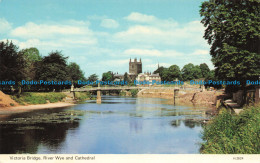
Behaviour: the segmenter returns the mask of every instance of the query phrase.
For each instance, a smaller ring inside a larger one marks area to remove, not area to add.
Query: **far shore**
[[[59,102],[58,103],[54,103],[42,104],[32,105],[20,106],[8,107],[0,108],[0,118],[3,117],[4,117],[11,114],[27,112],[36,110],[47,109],[58,108],[72,106],[77,105],[72,103]]]

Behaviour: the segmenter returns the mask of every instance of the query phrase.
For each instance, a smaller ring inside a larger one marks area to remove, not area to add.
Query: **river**
[[[209,118],[209,113],[213,110],[208,108],[189,106],[176,106],[170,101],[164,99],[150,98],[139,98],[112,96],[102,96],[102,104],[96,104],[95,101],[91,101],[70,107],[53,109],[49,109],[27,113],[13,115],[7,120],[11,121],[18,118],[27,118],[38,116],[39,118],[45,115],[51,115],[63,112],[69,112],[73,110],[81,111],[85,114],[80,115],[80,120],[75,122],[57,123],[47,122],[27,125],[17,124],[10,124],[0,125],[0,154],[6,154],[21,153],[54,154],[58,153],[65,154],[194,154],[199,153],[201,138],[202,124],[195,119],[201,120]]]

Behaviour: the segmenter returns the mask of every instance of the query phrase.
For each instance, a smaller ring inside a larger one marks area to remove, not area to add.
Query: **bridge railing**
[[[109,90],[123,90],[138,89],[165,89],[172,90],[176,89],[185,90],[201,90],[201,88],[193,88],[177,87],[148,87],[132,86],[126,86],[112,87],[108,87],[104,86],[106,87],[100,87],[84,88],[75,88],[74,91],[91,91],[104,90],[102,91]]]

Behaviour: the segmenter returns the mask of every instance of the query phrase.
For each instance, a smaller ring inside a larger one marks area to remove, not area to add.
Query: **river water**
[[[35,153],[42,154],[46,153],[50,154],[54,153],[71,154],[194,154],[199,153],[201,138],[202,125],[199,121],[209,118],[209,114],[212,110],[207,108],[190,106],[176,106],[170,101],[164,99],[150,98],[137,98],[113,96],[102,96],[102,104],[96,104],[95,101],[88,101],[85,103],[70,107],[53,109],[49,109],[27,113],[12,115],[8,120],[19,118],[29,118],[35,116],[39,116],[55,114],[62,112],[68,112],[72,110],[78,110],[83,111],[79,121],[71,123],[57,123],[47,122],[43,124],[35,124],[31,127],[21,126],[21,124],[14,124],[0,125],[0,154],[25,153]]]

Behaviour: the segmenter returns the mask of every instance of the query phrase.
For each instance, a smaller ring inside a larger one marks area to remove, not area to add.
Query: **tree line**
[[[41,56],[37,48],[30,48],[19,50],[18,46],[15,45],[9,40],[0,42],[0,81],[17,81],[13,87],[20,90],[22,89],[34,89],[38,90],[41,89],[45,91],[62,90],[60,89],[68,88],[71,86],[61,85],[26,85],[22,86],[20,81],[24,80],[29,81],[37,81],[41,80],[46,81],[69,81],[86,80],[83,72],[78,64],[74,62],[67,63],[68,58],[63,55],[61,51],[54,51],[50,52],[47,56]],[[1,84],[0,86],[2,89],[6,88],[10,88],[10,86],[5,85]]]
[[[203,63],[199,65],[195,65],[191,63],[184,65],[182,69],[180,69],[180,67],[176,65],[172,65],[168,68],[166,68],[162,66],[153,72],[155,73],[159,73],[160,76],[162,81],[167,81],[180,80],[185,81],[197,79],[201,79],[203,78],[205,80],[211,79],[212,81],[214,78],[214,70],[210,70],[207,64],[205,63]]]

